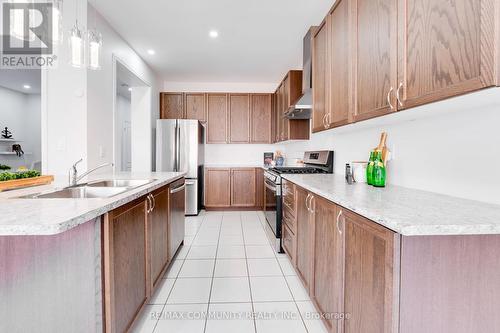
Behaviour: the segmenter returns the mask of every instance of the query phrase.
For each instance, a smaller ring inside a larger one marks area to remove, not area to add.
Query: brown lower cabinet
[[[398,305],[398,293],[393,286],[397,286],[398,276],[394,271],[393,267],[398,265],[399,235],[381,226],[301,188],[296,185],[295,189],[296,207],[296,221],[297,229],[294,242],[287,225],[284,229],[284,246],[293,249],[293,244],[297,245],[293,252],[284,248],[295,264],[296,270],[318,311],[325,314],[323,320],[329,331],[337,333],[344,332],[354,333],[365,332],[378,332],[385,333],[396,332],[393,325],[397,318],[394,311]]]
[[[205,200],[204,204],[207,209],[262,209],[264,197],[264,178],[261,168],[205,168]]]
[[[177,250],[184,237],[184,209],[181,219],[173,214],[180,214],[172,207],[179,207],[176,203],[180,198],[172,194],[173,188],[184,183],[184,178],[175,182],[109,212],[104,215],[102,227],[103,273],[104,322],[105,332],[112,333],[127,332],[130,328],[141,310],[153,293],[162,275],[167,269],[173,255]],[[184,200],[183,192],[182,197],[182,208]]]
[[[294,215],[288,215],[287,220],[283,225],[283,246],[308,292],[318,312],[325,315],[321,318],[330,333],[414,333],[429,332],[433,333],[450,332],[458,333],[479,332],[497,332],[500,325],[500,319],[496,314],[500,305],[500,264],[497,259],[500,248],[500,235],[418,236],[403,236],[355,213],[295,185],[296,233],[291,232],[289,220]],[[285,207],[284,213],[290,210]]]

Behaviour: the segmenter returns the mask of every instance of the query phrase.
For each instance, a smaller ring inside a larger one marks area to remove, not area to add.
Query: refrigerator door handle
[[[180,172],[181,168],[180,154],[181,154],[180,150],[181,130],[179,122],[177,125],[176,131],[177,129],[177,139],[176,154],[176,158],[177,164],[176,171],[179,172]]]

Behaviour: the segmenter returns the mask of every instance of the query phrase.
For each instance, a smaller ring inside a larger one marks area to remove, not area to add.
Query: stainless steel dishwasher
[[[169,197],[169,256],[171,260],[184,240],[185,230],[185,179],[183,178],[170,184]]]

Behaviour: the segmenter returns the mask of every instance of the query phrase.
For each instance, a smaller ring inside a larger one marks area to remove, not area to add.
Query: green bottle
[[[373,170],[375,162],[375,152],[371,150],[369,162],[367,166],[366,172],[367,184],[369,185],[373,185]]]
[[[372,180],[375,187],[385,187],[386,179],[386,169],[384,164],[382,160],[382,153],[381,151],[377,151],[373,169],[373,176]]]

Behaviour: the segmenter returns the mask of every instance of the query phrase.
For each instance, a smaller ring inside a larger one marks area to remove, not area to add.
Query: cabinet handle
[[[331,117],[330,113],[327,113],[326,121],[327,129],[331,128],[330,127]]]
[[[326,130],[327,127],[326,120],[327,114],[324,114],[323,119],[322,118],[323,125]]]
[[[311,212],[310,208],[308,204],[308,201],[311,195],[309,194],[308,194],[305,200],[305,204],[308,211]]]
[[[152,203],[151,198],[151,194],[148,194],[147,199],[148,203],[147,204],[147,214],[151,213],[152,209],[151,211]]]
[[[400,91],[403,87],[403,82],[400,82],[400,83],[397,90],[396,95],[399,106],[403,107],[403,104],[400,97]]]
[[[342,210],[340,210],[337,216],[336,223],[337,221],[336,226],[339,233],[340,234],[342,234],[342,231],[340,227],[340,218],[343,214]]]
[[[314,211],[312,208],[312,202],[314,198],[314,195],[311,195],[309,201],[310,213],[312,213],[313,215]]]
[[[156,201],[154,195],[151,194],[152,204],[151,212],[154,211],[154,210],[156,206]]]
[[[391,102],[391,93],[392,93],[394,89],[391,85],[391,87],[387,95],[387,99],[388,105],[389,105],[391,110],[394,110],[394,107],[392,103]]]

